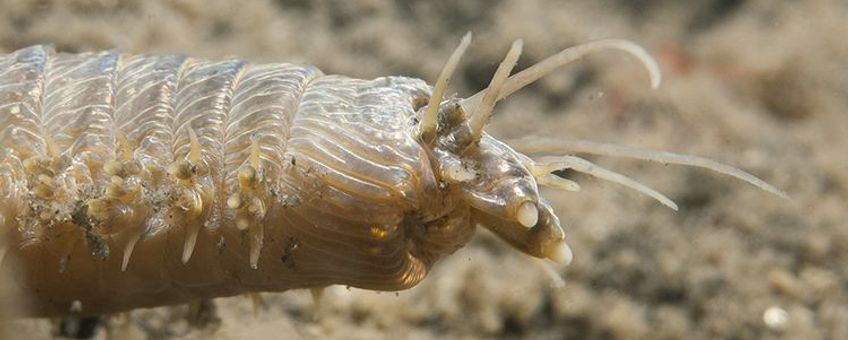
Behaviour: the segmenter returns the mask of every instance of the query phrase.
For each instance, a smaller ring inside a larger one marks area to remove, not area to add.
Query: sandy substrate
[[[69,52],[115,48],[144,53],[182,53],[212,58],[238,56],[257,61],[294,61],[315,64],[326,72],[368,78],[384,75],[407,75],[432,81],[463,33],[472,30],[476,36],[451,89],[464,97],[483,88],[513,39],[524,38],[526,51],[517,67],[524,68],[565,47],[603,37],[631,38],[653,52],[664,70],[665,82],[659,90],[651,91],[644,71],[632,59],[615,52],[594,56],[548,77],[500,104],[488,132],[505,139],[527,135],[562,136],[701,155],[740,166],[788,192],[792,200],[783,200],[727,177],[701,170],[598,157],[591,159],[661,190],[680,204],[680,212],[672,211],[645,197],[616,185],[577,175],[571,177],[584,185],[580,193],[544,192],[565,224],[577,258],[570,267],[558,269],[566,284],[559,289],[541,267],[482,230],[470,245],[442,261],[419,287],[397,294],[331,288],[317,312],[307,291],[265,295],[258,314],[246,297],[215,300],[215,315],[198,315],[185,306],[133,312],[127,321],[114,317],[98,336],[192,339],[287,338],[475,338],[479,337],[708,339],[723,338],[847,339],[848,335],[848,125],[848,5],[841,0],[781,1],[758,0],[636,1],[614,0],[568,2],[552,0],[502,1],[466,1],[453,5],[412,0],[324,1],[143,1],[91,0],[55,1],[0,0],[0,52],[45,42]],[[50,321],[26,320],[3,325],[8,337],[50,338]]]

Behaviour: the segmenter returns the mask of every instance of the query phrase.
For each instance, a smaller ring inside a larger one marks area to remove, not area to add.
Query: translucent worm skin
[[[677,210],[677,206],[662,194],[630,178],[564,152],[590,153],[701,167],[738,178],[781,197],[786,194],[743,170],[700,157],[563,139],[517,140],[509,146],[482,131],[497,100],[589,53],[614,48],[631,54],[645,65],[655,87],[661,79],[656,63],[642,48],[628,41],[609,39],[571,47],[509,77],[522,47],[517,40],[486,89],[466,99],[434,97],[425,81],[400,76],[363,80],[323,74],[313,66],[286,64],[253,64],[240,60],[210,61],[180,56],[136,56],[113,52],[60,55],[41,45],[0,56],[0,276],[0,307],[22,298],[28,303],[12,312],[26,316],[91,315],[186,302],[250,292],[323,287],[336,284],[386,291],[410,288],[422,280],[436,261],[466,244],[479,224],[524,254],[566,264],[574,258],[557,215],[539,193],[539,184],[565,190],[579,190],[577,183],[553,175],[556,170],[570,169],[627,186]],[[441,74],[435,88],[441,93],[471,36],[466,34]],[[512,147],[530,153],[547,152],[561,155],[528,157]]]
[[[378,290],[401,290],[421,281],[434,261],[464,245],[474,232],[473,208],[451,197],[434,170],[432,151],[420,145],[413,133],[418,107],[429,98],[431,87],[421,80],[395,76],[366,80],[323,74],[313,66],[288,64],[252,64],[239,60],[211,61],[181,56],[129,55],[114,51],[79,54],[56,53],[50,47],[36,46],[0,56],[0,229],[1,275],[7,281],[0,290],[0,306],[20,294],[30,301],[15,312],[25,316],[56,316],[70,313],[99,314],[258,291],[274,291],[339,284]]]

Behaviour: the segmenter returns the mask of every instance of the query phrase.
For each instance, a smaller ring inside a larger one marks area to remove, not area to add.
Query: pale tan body
[[[421,282],[435,261],[468,243],[477,224],[487,228],[515,248],[533,256],[568,264],[573,257],[558,218],[539,192],[539,184],[576,192],[578,184],[552,174],[559,169],[571,169],[625,185],[677,209],[669,198],[633,180],[574,156],[529,158],[483,132],[496,102],[561,66],[599,49],[619,49],[634,55],[646,65],[654,88],[660,83],[658,67],[642,48],[626,41],[604,40],[570,48],[510,77],[521,50],[521,41],[514,43],[488,88],[466,99],[443,99],[446,84],[471,36],[467,35],[447,64],[433,91],[421,80],[399,77],[364,80],[322,75],[315,67],[287,64],[253,65],[237,60],[213,62],[176,56],[132,56],[111,52],[78,55],[56,54],[40,46],[0,56],[0,143],[5,151],[0,162],[0,304],[26,300],[14,313],[23,316],[91,315],[260,291],[279,291],[339,284],[377,290],[401,290]],[[778,195],[786,195],[744,171],[703,158],[579,141],[528,138],[511,143],[524,152],[574,152],[629,157],[708,168],[746,181]]]
[[[0,303],[20,294],[30,303],[21,309],[21,315],[47,316],[71,313],[95,314],[177,303],[255,291],[273,291],[340,284],[380,290],[406,289],[421,280],[434,260],[466,242],[471,234],[468,207],[445,206],[425,152],[409,134],[416,100],[429,96],[429,87],[422,81],[405,78],[382,78],[371,81],[324,75],[313,67],[287,64],[253,65],[238,61],[213,62],[174,56],[132,56],[111,52],[81,55],[56,54],[41,46],[0,57],[0,85],[13,84],[0,89],[4,101],[0,118],[4,159],[2,243],[7,252],[0,271],[6,282]],[[426,223],[454,210],[465,218],[461,226],[440,221],[425,230]],[[418,249],[426,242],[442,244],[428,249]]]

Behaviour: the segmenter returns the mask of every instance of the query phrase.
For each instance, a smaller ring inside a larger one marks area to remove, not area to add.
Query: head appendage
[[[429,100],[426,113],[423,115],[419,124],[419,136],[434,136],[438,117],[439,106],[444,97],[446,89],[454,72],[471,41],[472,35],[470,31],[462,38],[460,43],[449,58],[443,68],[435,84],[433,92]]]
[[[579,157],[571,156],[550,156],[538,158],[531,166],[530,170],[536,178],[548,175],[552,175],[552,172],[559,170],[571,169],[583,173],[605,180],[623,185],[649,196],[655,199],[664,205],[674,210],[678,210],[678,206],[669,198],[657,191],[631,178],[613,171],[606,169]],[[544,185],[544,182],[540,183]]]
[[[645,160],[668,164],[673,164],[697,167],[703,168],[734,177],[787,200],[789,195],[751,174],[735,167],[702,157],[629,147],[619,145],[579,140],[573,140],[538,137],[525,137],[510,141],[506,143],[519,152],[530,154],[543,152],[596,154],[597,155],[629,158]]]
[[[463,109],[467,112],[472,112],[469,122],[469,126],[474,140],[478,141],[483,132],[483,128],[491,116],[495,103],[501,98],[506,97],[500,95],[502,92],[502,88],[515,65],[522,51],[523,41],[519,39],[514,42],[506,56],[497,69],[488,87],[482,91],[482,99],[477,106],[470,107],[463,105]]]
[[[548,203],[539,196],[538,184],[576,192],[580,188],[577,183],[554,175],[554,170],[571,169],[627,186],[652,197],[675,210],[676,205],[664,195],[623,175],[602,168],[583,159],[572,156],[558,156],[533,160],[519,153],[509,146],[484,134],[482,129],[489,122],[495,103],[562,66],[598,50],[617,49],[628,52],[641,60],[650,73],[652,85],[656,88],[660,81],[659,69],[653,59],[641,48],[630,42],[618,40],[599,41],[567,49],[515,75],[509,76],[521,53],[522,40],[514,43],[495,73],[488,87],[471,97],[454,101],[442,102],[445,84],[458,59],[448,62],[430,100],[430,105],[424,113],[419,126],[420,138],[426,143],[430,142],[429,133],[441,135],[435,152],[441,175],[452,184],[461,188],[462,198],[472,209],[476,222],[485,227],[516,248],[528,254],[560,263],[570,263],[573,255],[565,240],[561,224]],[[453,176],[459,167],[472,176]],[[443,121],[436,118],[441,114],[446,114],[445,126],[435,127]],[[454,54],[460,56],[465,47],[463,42]],[[470,164],[476,170],[470,171],[462,166]]]
[[[621,50],[633,56],[641,62],[648,72],[652,88],[657,88],[661,82],[661,74],[657,62],[641,47],[629,41],[617,39],[604,39],[568,48],[508,78],[501,84],[498,91],[493,91],[491,86],[466,99],[462,100],[460,104],[466,112],[484,111],[491,115],[491,105],[545,76],[559,68],[594,52],[611,49]],[[538,152],[572,152],[634,158],[670,164],[678,164],[705,168],[734,177],[783,198],[789,198],[785,193],[753,175],[737,168],[701,157],[626,147],[617,145],[577,140],[568,140],[532,137],[527,137],[506,143],[518,151],[527,153]],[[676,210],[676,205],[663,195],[627,177],[599,167],[579,158],[569,158],[571,164],[578,167],[572,169],[588,173],[594,176],[622,184],[648,195]],[[568,190],[576,190],[580,188],[574,182],[558,180],[549,172],[535,174],[540,184]],[[482,127],[487,122],[483,120],[469,124],[477,134],[482,133]],[[474,114],[472,121],[479,118]],[[498,94],[493,100],[494,93]]]
[[[617,39],[605,39],[570,47],[508,78],[499,92],[497,100],[503,99],[515,92],[549,74],[558,68],[580,59],[588,54],[603,50],[614,49],[620,50],[628,53],[640,61],[647,70],[649,75],[652,88],[658,88],[661,82],[661,73],[657,62],[641,47],[629,41]],[[488,89],[486,89],[462,101],[462,107],[467,110],[479,106]]]
[[[551,171],[546,173],[534,173],[535,179],[539,185],[553,188],[565,191],[577,192],[581,190],[581,188],[579,184],[571,180],[566,179],[553,174]]]

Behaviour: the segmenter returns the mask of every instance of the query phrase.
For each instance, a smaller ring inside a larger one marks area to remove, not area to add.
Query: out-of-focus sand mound
[[[463,33],[471,29],[476,36],[451,89],[465,97],[484,87],[513,38],[525,39],[525,53],[517,68],[524,68],[567,46],[603,37],[629,38],[645,46],[657,57],[666,77],[662,88],[651,92],[644,70],[630,58],[614,51],[595,56],[552,75],[498,105],[489,132],[505,139],[527,135],[565,136],[700,155],[735,164],[787,191],[793,199],[785,201],[732,179],[702,170],[599,157],[590,159],[638,179],[666,193],[681,205],[676,213],[635,192],[580,175],[572,176],[585,187],[580,193],[544,192],[565,224],[577,258],[570,267],[559,269],[566,281],[564,289],[553,288],[548,275],[533,262],[483,231],[471,244],[440,263],[420,287],[397,294],[331,288],[315,318],[308,293],[265,294],[263,309],[255,316],[248,298],[216,299],[217,316],[199,317],[184,307],[136,311],[125,328],[117,318],[108,323],[112,334],[157,338],[431,338],[491,337],[576,338],[785,338],[789,339],[848,338],[848,213],[848,68],[848,7],[841,1],[700,0],[687,2],[602,0],[565,3],[555,0],[443,2],[370,0],[361,2],[292,0],[239,2],[220,0],[172,1],[46,1],[0,0],[0,49],[6,52],[32,44],[52,43],[65,52],[116,48],[145,53],[177,52],[212,58],[238,56],[258,61],[297,61],[315,64],[326,72],[368,78],[384,75],[408,75],[432,81]],[[49,321],[29,320],[5,325],[8,335],[37,338],[49,336]]]

